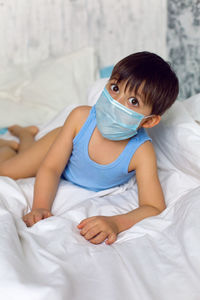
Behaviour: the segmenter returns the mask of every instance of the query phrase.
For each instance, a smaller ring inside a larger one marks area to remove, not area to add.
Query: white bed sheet
[[[81,236],[76,226],[81,220],[87,217],[97,215],[113,215],[127,212],[137,207],[137,186],[134,177],[126,185],[97,193],[79,188],[65,181],[61,181],[52,211],[54,216],[37,223],[32,228],[27,228],[20,217],[30,209],[33,195],[34,178],[25,179],[16,181],[5,177],[0,177],[0,295],[3,300],[25,299],[34,300],[100,300],[104,299],[115,300],[169,300],[173,299],[182,300],[200,300],[200,294],[200,238],[200,127],[185,107],[184,103],[177,102],[165,117],[159,126],[149,131],[154,143],[158,159],[159,175],[164,192],[167,205],[167,209],[161,215],[145,219],[125,232],[119,234],[117,241],[109,246],[104,243],[100,245],[92,245]],[[53,127],[60,126],[73,105],[64,111],[52,122],[41,128],[38,138]],[[198,103],[195,99],[195,110]],[[192,100],[190,106],[192,112]]]
[[[96,193],[82,189],[62,181],[52,211],[55,216],[38,223],[31,228],[27,228],[21,219],[22,214],[27,211],[27,207],[31,205],[34,179],[20,180],[16,182],[8,178],[1,178],[0,183],[0,267],[0,289],[1,299],[9,300],[16,299],[44,300],[79,299],[91,300],[114,299],[138,299],[167,300],[171,299],[192,300],[198,300],[200,289],[199,285],[200,267],[200,243],[199,239],[200,229],[200,188],[196,187],[178,197],[174,197],[173,201],[168,204],[168,208],[159,216],[148,218],[118,236],[118,240],[111,247],[105,244],[93,245],[85,241],[75,226],[84,218],[95,215],[110,215],[123,213],[137,207],[137,191],[135,186],[116,188],[106,192]],[[176,195],[177,182],[173,180],[172,186],[176,185],[173,190]],[[187,176],[183,176],[182,180],[187,180]],[[176,173],[178,179],[180,174]]]

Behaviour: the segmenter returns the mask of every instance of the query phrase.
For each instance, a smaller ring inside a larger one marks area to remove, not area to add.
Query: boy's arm
[[[138,190],[139,207],[125,214],[118,215],[109,217],[101,216],[94,217],[88,218],[82,221],[78,226],[81,231],[81,233],[85,238],[91,242],[96,244],[101,242],[106,239],[106,244],[111,244],[117,239],[117,234],[128,229],[140,221],[147,217],[154,216],[159,214],[166,208],[163,194],[162,190],[157,173],[157,169],[156,156],[151,142],[146,142],[135,152],[133,159],[134,163],[134,167],[136,170],[136,175]]]
[[[23,219],[27,226],[31,226],[35,223],[44,218],[51,216],[51,207],[56,194],[61,174],[71,154],[72,150],[73,139],[76,133],[76,129],[77,119],[80,118],[78,109],[74,109],[69,115],[56,139],[50,148],[37,173],[34,189],[34,196],[32,210],[31,212],[23,217]]]
[[[155,152],[153,146],[151,142],[146,142],[137,150],[134,156],[135,165],[136,169],[136,177],[138,189],[138,195],[139,207],[136,209],[126,214],[116,216],[116,220],[119,228],[119,232],[126,230],[131,227],[138,222],[147,217],[148,217],[160,214],[166,207],[163,193],[160,182],[158,176],[157,169],[157,165]]]
[[[37,173],[34,190],[34,196],[33,205],[32,209],[41,208],[45,208],[50,210],[56,193],[61,174],[69,158],[72,151],[72,143],[74,136],[74,113],[72,112],[67,119],[59,134],[54,142],[50,148],[42,164]]]

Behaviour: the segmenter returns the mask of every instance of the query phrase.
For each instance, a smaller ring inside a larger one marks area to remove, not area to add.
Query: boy
[[[178,94],[178,79],[168,64],[161,58],[155,54],[147,52],[140,52],[131,55],[120,61],[114,68],[110,78],[97,102],[92,108],[88,106],[81,106],[76,108],[71,112],[62,128],[56,128],[38,141],[34,142],[34,136],[37,132],[37,128],[33,126],[25,128],[17,126],[10,127],[10,131],[20,139],[20,144],[14,147],[4,144],[0,153],[0,175],[9,176],[15,179],[36,176],[32,211],[22,218],[28,227],[43,219],[52,216],[51,211],[52,204],[56,194],[61,175],[65,179],[82,187],[98,191],[125,183],[134,175],[136,175],[138,190],[139,207],[128,213],[115,216],[96,216],[82,220],[78,226],[83,237],[92,243],[96,244],[106,241],[107,244],[111,244],[116,240],[119,233],[131,227],[142,219],[159,214],[165,209],[165,202],[157,172],[156,158],[152,143],[144,128],[151,128],[159,123],[162,115],[174,102]]]

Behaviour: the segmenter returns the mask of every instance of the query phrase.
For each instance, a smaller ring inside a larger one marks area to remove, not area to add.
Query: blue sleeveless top
[[[96,191],[100,191],[126,183],[135,173],[135,171],[128,172],[128,167],[131,159],[136,150],[146,141],[151,140],[151,139],[143,128],[139,129],[137,135],[131,138],[121,154],[120,154],[116,160],[109,164],[103,165],[99,164],[95,162],[89,157],[88,150],[89,141],[96,126],[96,113],[95,106],[93,106],[88,117],[86,121],[76,136],[73,141],[73,148],[72,153],[68,162],[61,177],[75,184],[90,190]]]

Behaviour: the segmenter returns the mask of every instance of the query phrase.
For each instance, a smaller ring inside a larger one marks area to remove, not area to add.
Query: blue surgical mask
[[[102,135],[106,138],[110,140],[124,140],[129,138],[137,134],[137,130],[142,120],[148,117],[134,111],[126,107],[118,102],[112,98],[105,87],[97,101],[95,105],[96,113],[96,117],[97,127]]]

